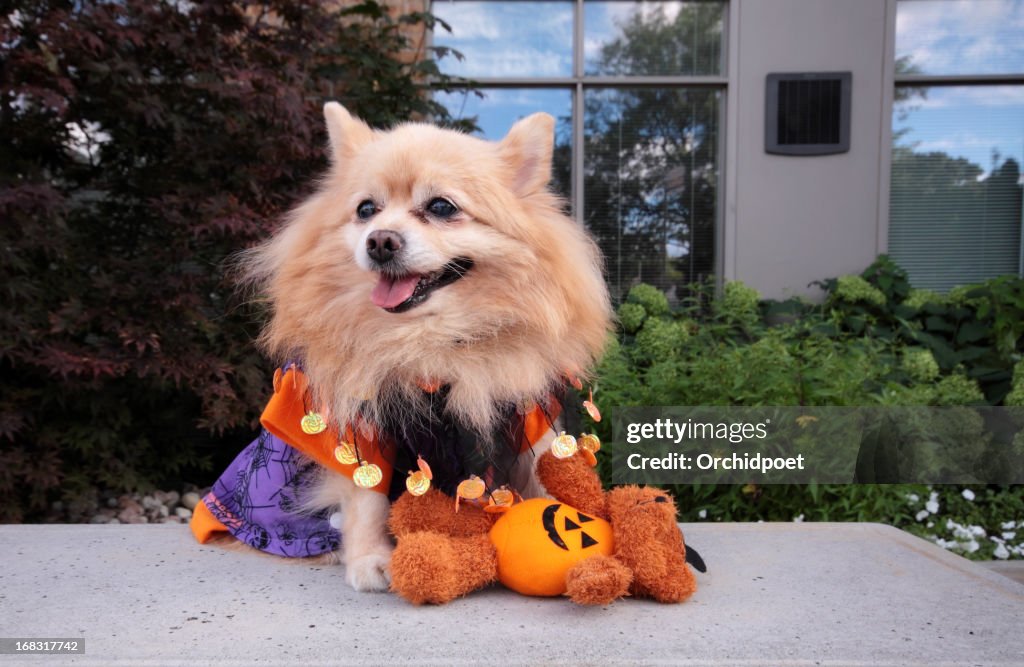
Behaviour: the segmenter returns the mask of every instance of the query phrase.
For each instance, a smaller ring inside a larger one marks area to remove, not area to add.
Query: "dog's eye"
[[[358,217],[363,220],[367,220],[377,212],[377,208],[374,202],[370,200],[363,200],[357,207],[356,212]]]
[[[428,203],[426,210],[432,215],[441,218],[449,218],[459,211],[457,207],[449,201],[443,198],[434,198]]]

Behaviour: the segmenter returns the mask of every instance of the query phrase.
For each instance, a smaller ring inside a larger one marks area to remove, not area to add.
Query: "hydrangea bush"
[[[622,329],[613,339],[599,368],[595,398],[606,415],[614,405],[715,405],[914,406],[1024,405],[1024,364],[1020,355],[1024,316],[1024,280],[999,279],[941,294],[911,289],[903,271],[883,256],[860,275],[844,276],[819,283],[826,295],[820,305],[800,300],[777,302],[763,301],[754,289],[737,281],[725,284],[717,294],[712,285],[694,286],[691,294],[679,303],[670,305],[663,294],[649,285],[636,285],[618,310]],[[893,524],[971,558],[1021,558],[1024,533],[1017,524],[1024,515],[1024,487],[976,487],[900,485],[747,485],[742,487],[703,485],[674,488],[683,521],[827,520],[832,521],[878,521]],[[955,434],[953,457],[979,461],[986,453],[982,422],[972,413],[952,418],[948,431]],[[592,425],[603,438],[610,440],[610,422]],[[609,457],[601,456],[601,471],[609,479]],[[1024,452],[1024,436],[1018,436],[1020,452]]]

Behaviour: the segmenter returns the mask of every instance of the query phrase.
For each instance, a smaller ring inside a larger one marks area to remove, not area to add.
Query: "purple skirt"
[[[221,522],[235,538],[261,551],[287,557],[310,557],[336,550],[340,547],[340,532],[330,525],[327,510],[314,513],[302,512],[301,505],[318,473],[319,465],[264,429],[257,438],[244,449],[228,467],[202,500],[217,520]]]

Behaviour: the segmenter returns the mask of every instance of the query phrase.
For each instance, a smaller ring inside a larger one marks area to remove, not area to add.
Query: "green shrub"
[[[760,294],[754,289],[747,286],[740,281],[731,281],[724,286],[722,298],[715,302],[719,313],[725,320],[749,327],[756,323],[759,318],[759,312]]]
[[[904,350],[902,361],[902,367],[914,381],[921,382],[929,382],[934,380],[940,375],[940,369],[930,350],[919,348],[909,348]]]
[[[847,275],[838,278],[833,296],[836,300],[849,303],[865,302],[877,306],[882,306],[887,302],[884,294],[860,276]]]
[[[860,276],[845,276],[820,282],[827,294],[822,305],[803,301],[759,302],[755,291],[739,282],[727,284],[716,301],[713,286],[693,286],[693,294],[672,312],[645,284],[634,287],[625,306],[643,306],[646,317],[638,328],[627,327],[622,313],[639,312],[620,308],[623,328],[599,366],[597,404],[607,416],[615,406],[663,405],[956,406],[992,404],[1024,405],[1024,362],[1020,362],[1020,321],[1024,323],[1024,304],[1017,303],[1024,279],[997,279],[947,296],[911,289],[904,272],[883,256]],[[778,520],[881,521],[904,528],[969,557],[1024,557],[1024,540],[1003,538],[998,527],[1024,514],[1024,487],[979,487],[973,504],[960,495],[964,488],[858,484],[854,485],[684,486],[669,487],[676,495],[682,520]],[[944,456],[955,463],[973,466],[987,457],[982,423],[975,412],[953,412],[944,428],[951,436]],[[933,492],[952,511],[917,519]],[[592,426],[612,447],[609,420]],[[606,481],[610,473],[607,451],[599,457]],[[986,538],[962,539],[966,532],[985,530]],[[1024,435],[1018,434],[1018,447],[1024,452]]]
[[[627,296],[627,302],[642,305],[648,316],[657,317],[667,314],[669,310],[669,304],[666,295],[660,290],[653,286],[645,284],[640,284],[633,287],[629,292]]]
[[[640,304],[628,302],[620,305],[617,311],[620,323],[624,331],[628,333],[634,333],[639,330],[647,316],[646,310]]]
[[[689,337],[686,327],[680,323],[655,317],[650,317],[645,321],[642,329],[637,333],[635,341],[635,350],[638,358],[648,362],[671,360],[679,351]]]

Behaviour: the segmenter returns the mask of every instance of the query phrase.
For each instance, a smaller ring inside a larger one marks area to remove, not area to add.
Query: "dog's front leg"
[[[338,475],[332,482],[336,486],[342,519],[342,561],[346,569],[346,581],[357,591],[383,591],[388,589],[390,584],[390,562],[393,545],[386,528],[390,505],[389,499],[385,494],[357,487],[348,477]]]

